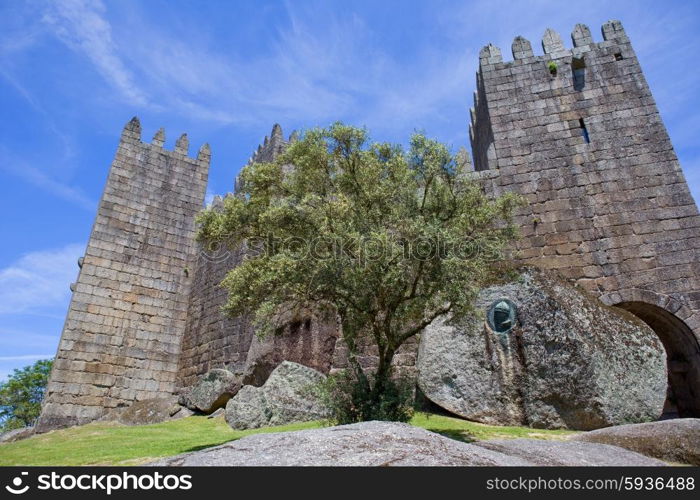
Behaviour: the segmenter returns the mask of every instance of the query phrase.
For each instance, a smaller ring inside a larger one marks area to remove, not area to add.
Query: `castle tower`
[[[629,39],[619,21],[610,21],[602,27],[603,40],[595,43],[587,26],[577,25],[572,34],[573,48],[566,49],[558,33],[547,29],[542,40],[544,55],[535,55],[530,42],[518,36],[512,44],[513,61],[504,62],[500,49],[491,45],[482,48],[470,130],[476,172],[491,192],[515,191],[521,193],[529,204],[517,214],[523,237],[518,245],[522,261],[556,270],[609,305],[622,307],[650,325],[658,334],[668,352],[669,386],[666,413],[700,418],[700,219],[670,140]]]
[[[204,144],[195,159],[188,156],[188,140],[185,133],[178,139],[174,151],[163,150],[164,132],[159,130],[150,144],[141,142],[141,126],[135,117],[124,128],[102,197],[84,257],[79,262],[81,269],[76,283],[71,286],[73,294],[37,428],[41,431],[89,422],[98,418],[111,409],[127,406],[136,401],[173,394],[175,387],[181,341],[184,331],[190,283],[189,270],[195,259],[195,215],[203,206],[210,159],[209,145]]]

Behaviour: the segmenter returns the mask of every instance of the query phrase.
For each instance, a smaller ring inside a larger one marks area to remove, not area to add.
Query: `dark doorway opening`
[[[650,326],[657,334],[665,348],[667,357],[668,379],[667,396],[662,419],[700,417],[700,346],[691,329],[681,320],[671,313],[660,307],[642,302],[624,302],[615,305],[626,310],[639,318]]]

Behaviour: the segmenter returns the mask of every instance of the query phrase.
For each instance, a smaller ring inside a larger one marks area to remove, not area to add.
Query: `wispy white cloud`
[[[50,3],[41,17],[44,30],[90,62],[106,83],[116,90],[117,101],[214,126],[264,127],[275,121],[313,126],[340,119],[371,128],[376,134],[405,137],[406,131],[424,127],[429,135],[437,128],[443,140],[457,144],[467,144],[467,124],[479,48],[489,41],[499,45],[508,59],[513,36],[522,34],[531,40],[536,52],[541,53],[540,38],[546,26],[559,30],[566,44],[575,23],[588,22],[596,39],[600,41],[600,24],[610,18],[621,18],[633,39],[661,109],[679,149],[691,146],[700,114],[687,107],[700,83],[699,73],[677,63],[700,49],[684,38],[698,17],[685,12],[692,7],[676,5],[665,14],[649,14],[653,3],[646,1],[612,4],[605,0],[594,0],[565,7],[553,0],[534,0],[526,4],[495,0],[482,0],[466,2],[436,2],[435,7],[426,10],[425,32],[416,32],[417,43],[409,57],[383,39],[382,26],[369,17],[361,17],[361,8],[340,9],[326,2],[285,2],[285,13],[264,31],[264,39],[232,44],[225,36],[217,40],[200,24],[172,21],[185,11],[174,10],[172,19],[139,3],[110,3],[69,0]],[[29,41],[7,45],[17,55]],[[216,8],[224,17],[237,9]],[[99,94],[106,101],[114,99],[109,92]],[[34,29],[27,41],[38,38]],[[396,26],[386,30],[395,37]],[[261,13],[258,22],[268,24]],[[233,21],[231,30],[241,28]]]
[[[134,103],[212,123],[265,126],[274,121],[293,121],[313,125],[343,119],[386,129],[422,117],[439,115],[456,96],[469,97],[463,89],[466,79],[471,79],[473,54],[456,46],[453,51],[431,46],[415,56],[409,64],[397,60],[377,43],[381,34],[375,32],[359,16],[343,14],[324,4],[286,3],[287,22],[279,23],[265,49],[251,58],[246,46],[234,47],[226,52],[205,37],[192,38],[187,31],[191,27],[155,25],[133,5],[137,13],[118,26],[113,25],[104,4],[72,0],[53,4],[43,17],[53,34],[74,51],[87,57],[108,83],[120,91],[121,97]]]
[[[93,212],[98,204],[88,196],[79,188],[59,181],[54,179],[47,174],[43,170],[33,166],[11,154],[4,146],[0,145],[0,170],[15,176],[55,196],[78,206],[83,209]]]
[[[71,244],[61,248],[32,252],[27,254],[8,266],[0,269],[0,315],[24,313],[45,312],[57,307],[62,307],[66,305],[70,297],[69,284],[76,279],[78,270],[76,262],[79,256],[83,254],[85,246],[81,244]]]
[[[148,100],[146,95],[135,82],[133,74],[124,63],[118,52],[118,48],[112,39],[112,27],[105,17],[106,7],[100,0],[61,0],[50,3],[43,17],[43,21],[52,28],[56,36],[68,46],[74,50],[82,53],[90,59],[106,81],[110,82],[130,102],[137,105],[146,105]]]

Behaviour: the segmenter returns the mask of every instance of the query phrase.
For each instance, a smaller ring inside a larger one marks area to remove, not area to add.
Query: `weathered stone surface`
[[[431,432],[405,424],[384,422],[367,422],[351,425],[301,431],[254,435],[213,448],[165,459],[153,464],[160,466],[232,466],[237,465],[260,466],[366,466],[457,465],[528,465],[527,461],[447,438]]]
[[[225,407],[223,407],[216,410],[212,413],[207,416],[208,419],[216,418],[225,416]]]
[[[585,433],[575,437],[576,440],[582,441],[608,444],[627,449],[649,456],[658,458],[670,462],[690,464],[700,466],[700,419],[692,418],[687,418],[645,423],[624,425],[602,429]]]
[[[325,417],[326,413],[312,392],[314,386],[325,380],[325,376],[317,371],[299,364],[285,361],[276,368],[262,387],[266,402],[271,414],[270,425],[279,425],[296,421],[315,420]]]
[[[226,404],[226,421],[232,428],[237,429],[259,428],[268,425],[271,417],[263,391],[259,388],[251,386],[243,386],[236,395]]]
[[[427,398],[448,411],[468,419],[491,424],[526,425],[538,428],[566,428],[588,430],[621,423],[646,421],[658,418],[662,411],[667,383],[664,350],[658,338],[651,329],[627,313],[610,308],[556,278],[551,273],[527,267],[511,282],[483,289],[476,302],[477,314],[457,325],[442,319],[427,328],[422,336],[418,361],[419,386]],[[517,323],[509,333],[497,333],[489,328],[482,315],[491,304],[504,298],[511,300],[517,307]]]
[[[224,369],[212,369],[200,379],[200,380],[191,390],[187,398],[189,408],[198,410],[206,414],[210,413],[225,406],[228,401],[236,394],[241,386],[241,376]]]
[[[23,428],[10,430],[0,434],[0,443],[12,442],[27,438],[34,434],[34,427],[25,427]]]
[[[532,465],[545,466],[665,466],[664,462],[614,446],[599,444],[595,446],[580,446],[582,442],[572,441],[554,441],[530,439],[514,439],[512,440],[494,440],[477,442],[475,445],[513,457],[517,457],[529,461]]]
[[[325,412],[310,389],[326,377],[320,372],[296,363],[284,361],[275,369],[262,387],[244,386],[228,403],[226,407],[226,421],[235,429],[255,428],[270,425],[279,425],[299,421],[316,420],[325,417]]]
[[[180,412],[181,408],[177,403],[174,398],[154,398],[135,402],[127,408],[121,411],[110,412],[104,418],[107,420],[115,420],[126,425],[141,425],[157,423],[169,420]]]
[[[328,373],[331,368],[333,355],[339,333],[336,318],[329,315],[319,315],[313,314],[303,320],[294,321],[278,334],[262,339],[256,335],[252,339],[247,353],[244,374],[244,383],[249,385],[260,386],[266,381],[274,369],[283,361],[291,361],[314,369],[323,373]]]
[[[191,416],[195,414],[195,412],[184,406],[178,404],[177,407],[173,407],[171,410],[172,413],[171,416],[172,419],[178,419],[185,418]]]
[[[517,444],[510,446],[496,442],[469,444],[447,438],[438,434],[406,424],[389,422],[366,422],[356,424],[318,429],[250,436],[215,447],[164,459],[152,464],[158,466],[488,466],[567,465],[663,465],[663,463],[620,448],[592,443],[540,442],[533,440],[517,440]],[[528,451],[549,456],[530,456]],[[502,447],[504,451],[492,449]]]

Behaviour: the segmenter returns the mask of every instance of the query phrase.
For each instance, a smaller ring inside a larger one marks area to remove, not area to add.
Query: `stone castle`
[[[667,412],[700,418],[700,216],[632,46],[619,21],[610,21],[602,27],[602,41],[594,42],[588,27],[578,24],[572,32],[573,48],[566,49],[558,33],[547,29],[542,40],[543,55],[535,55],[530,42],[518,36],[512,44],[513,61],[504,61],[501,50],[490,44],[481,50],[470,130],[475,175],[490,194],[511,190],[522,194],[529,203],[516,216],[523,236],[517,244],[521,261],[558,272],[608,305],[625,309],[647,323],[657,334],[666,349],[668,374]],[[206,253],[195,244],[195,217],[204,204],[210,158],[209,146],[204,144],[194,159],[189,156],[187,135],[180,137],[173,151],[163,150],[164,132],[160,130],[150,143],[142,142],[140,123],[134,117],[123,130],[76,282],[38,426],[42,430],[89,422],[138,401],[175,394],[190,387],[213,367],[247,372],[248,383],[259,385],[281,360],[295,361],[326,373],[343,365],[343,350],[335,322],[315,317],[290,325],[281,336],[261,342],[245,318],[227,318],[220,312],[227,292],[218,286],[225,274],[242,256],[234,252]],[[250,162],[270,161],[290,143],[276,124]],[[415,346],[409,345],[396,357],[399,365],[409,368],[415,364]]]

